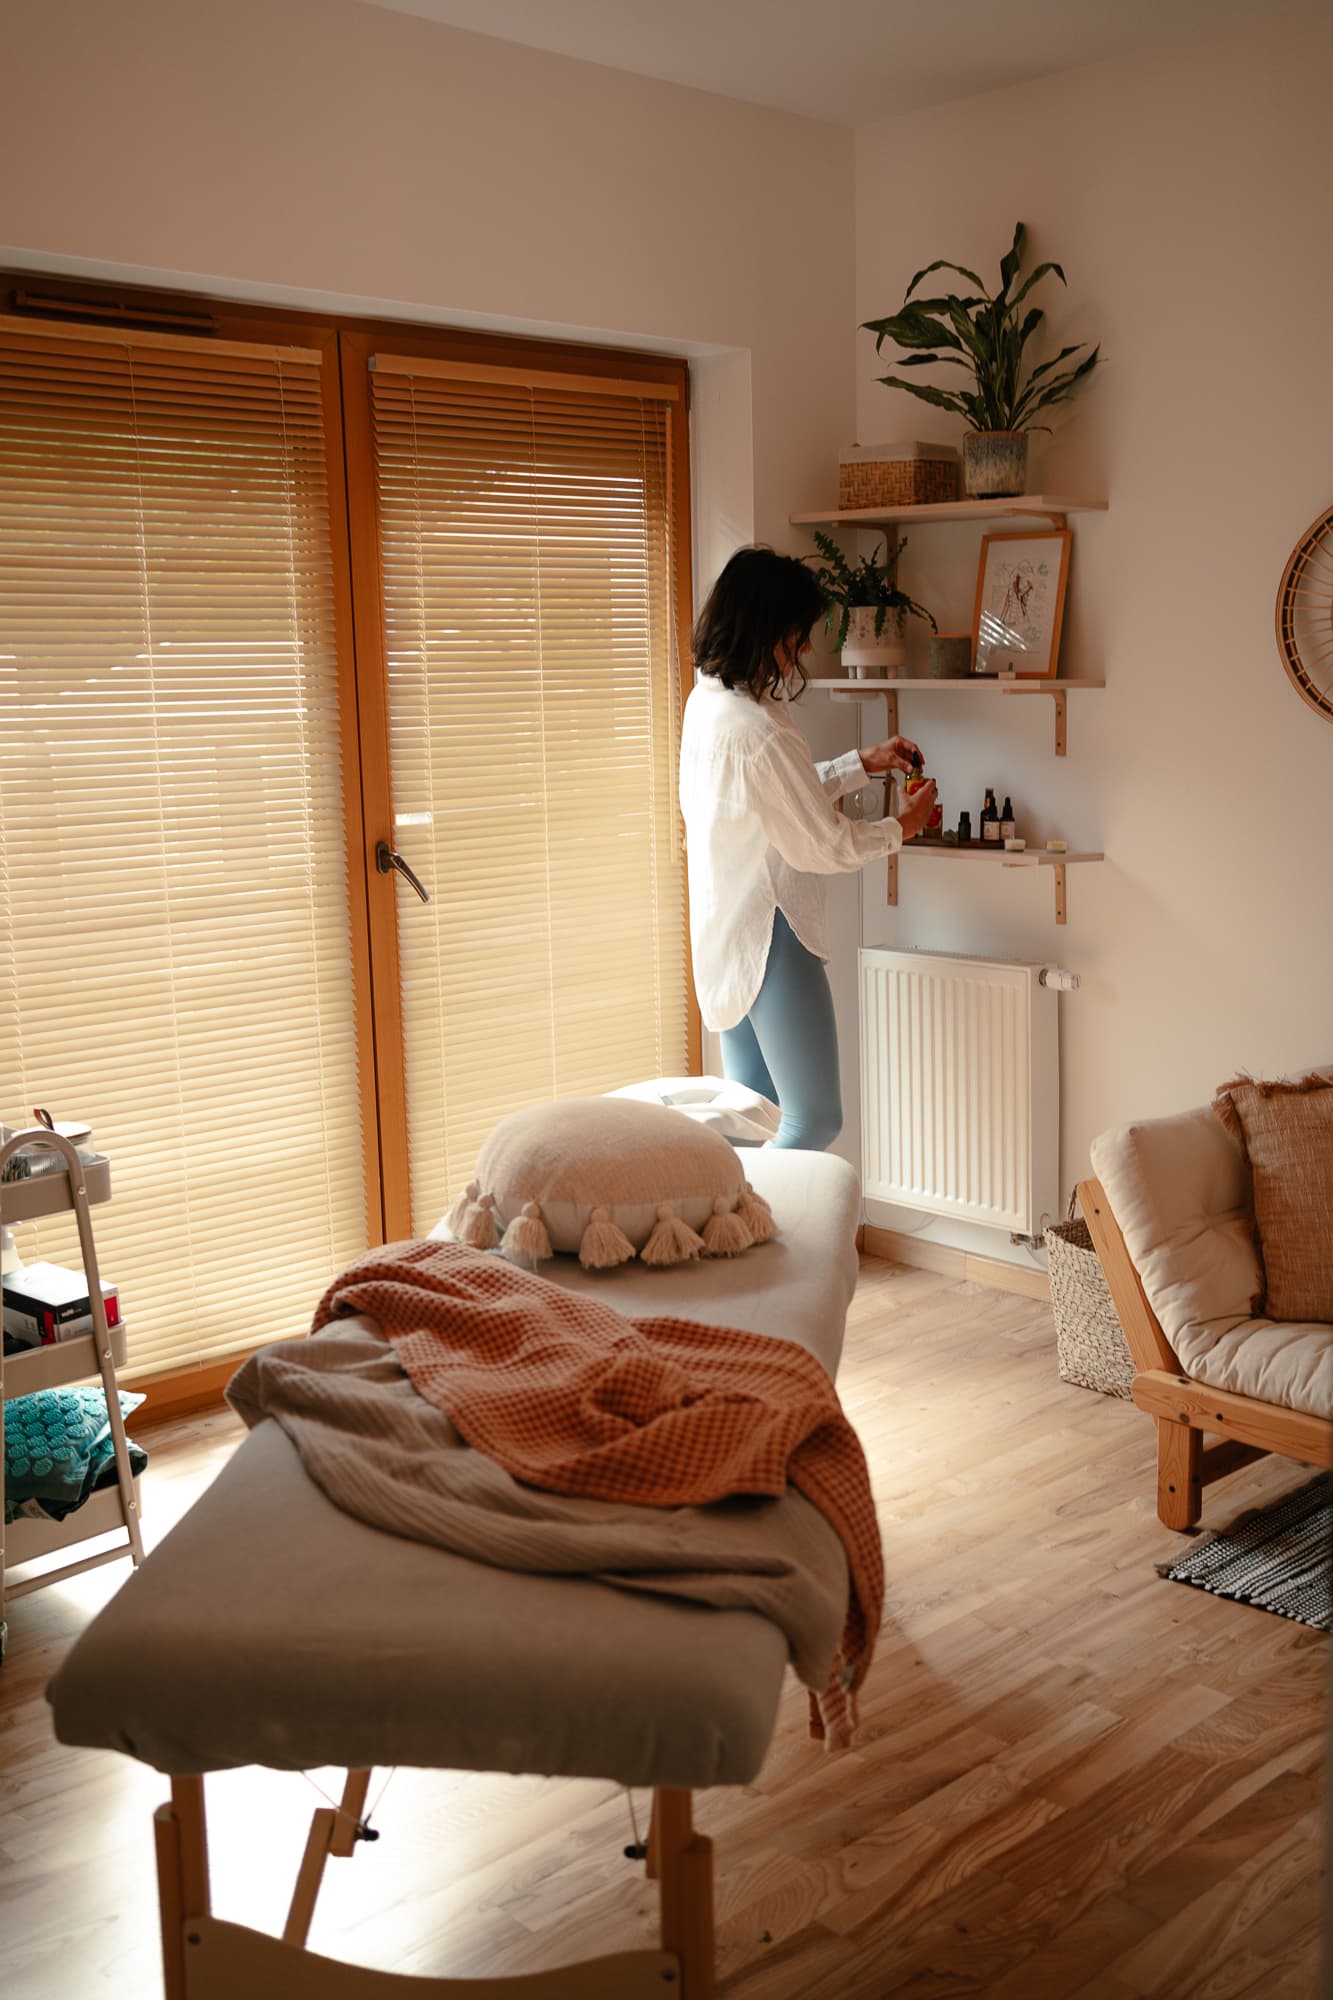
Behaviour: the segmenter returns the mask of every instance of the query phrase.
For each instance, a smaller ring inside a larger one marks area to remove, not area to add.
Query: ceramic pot
[[[967,497],[982,498],[1011,497],[1025,492],[1028,440],[1027,432],[998,431],[994,432],[973,431],[966,434],[963,445],[964,490]]]
[[[885,611],[882,632],[877,636],[875,630],[877,607],[863,606],[850,608],[848,634],[841,653],[843,664],[851,677],[878,677],[902,668],[906,660],[906,646],[903,634],[902,612]]]

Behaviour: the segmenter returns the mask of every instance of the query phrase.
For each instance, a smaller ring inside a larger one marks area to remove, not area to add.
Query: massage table
[[[692,1829],[692,1791],[753,1781],[768,1750],[787,1662],[787,1642],[776,1625],[752,1610],[719,1609],[619,1589],[591,1579],[495,1569],[370,1526],[337,1509],[308,1476],[287,1434],[271,1419],[251,1431],[217,1479],[81,1637],[48,1688],[56,1735],[65,1744],[120,1750],[171,1776],[171,1802],[157,1810],[155,1827],[167,2000],[229,2000],[232,1994],[318,2000],[500,2000],[634,2000],[664,1993],[705,2000],[713,1993],[712,1845]],[[366,1970],[308,1952],[304,1943],[327,1857],[353,1853],[373,1766],[595,1777],[654,1791],[647,1864],[659,1883],[661,1946],[503,1980],[458,1980]],[[834,1156],[766,1148],[747,1155],[747,1172],[779,1223],[776,1239],[735,1258],[587,1273],[570,1257],[542,1265],[542,1276],[601,1298],[625,1315],[668,1314],[798,1342],[835,1375],[857,1272],[858,1181],[852,1169]],[[340,1807],[316,1810],[282,1939],[210,1917],[204,1774],[249,1765],[296,1771],[335,1766],[348,1771]]]

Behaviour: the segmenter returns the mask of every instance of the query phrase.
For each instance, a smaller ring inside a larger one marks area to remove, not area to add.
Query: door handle
[[[387,840],[379,840],[375,852],[377,872],[387,875],[396,869],[402,874],[424,903],[430,902],[430,895],[410,865],[400,853],[393,849]]]

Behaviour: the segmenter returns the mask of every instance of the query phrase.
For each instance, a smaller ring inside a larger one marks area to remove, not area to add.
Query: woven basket
[[[928,460],[893,460],[843,464],[840,468],[839,509],[844,510],[955,501],[958,497],[959,471],[957,462]]]
[[[1073,1199],[1068,1220],[1048,1227],[1043,1236],[1048,1254],[1050,1290],[1056,1326],[1059,1377],[1062,1381],[1126,1399],[1131,1396],[1135,1368],[1086,1222],[1073,1216]]]

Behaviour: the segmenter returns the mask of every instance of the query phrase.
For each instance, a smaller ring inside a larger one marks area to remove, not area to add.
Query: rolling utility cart
[[[13,1134],[0,1148],[0,1223],[8,1225],[73,1208],[76,1216],[84,1274],[87,1280],[93,1331],[6,1357],[0,1354],[0,1487],[4,1477],[4,1405],[22,1396],[99,1376],[106,1401],[117,1474],[117,1485],[95,1493],[62,1521],[19,1518],[5,1525],[0,1507],[0,1660],[4,1652],[6,1599],[72,1576],[94,1566],[129,1555],[136,1565],[142,1560],[138,1482],[132,1473],[120,1405],[116,1369],[126,1361],[125,1326],[108,1327],[89,1206],[110,1199],[109,1160],[99,1156],[85,1161],[65,1136],[40,1127]],[[105,1550],[9,1583],[9,1570],[122,1528],[126,1538]],[[4,1171],[13,1154],[41,1146],[60,1155],[60,1163],[18,1180],[4,1180]]]

